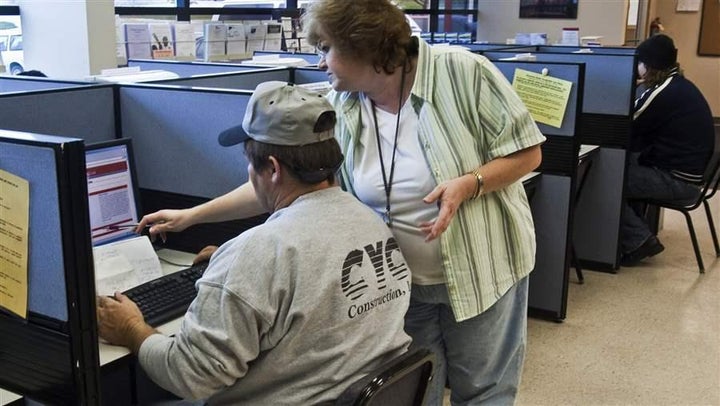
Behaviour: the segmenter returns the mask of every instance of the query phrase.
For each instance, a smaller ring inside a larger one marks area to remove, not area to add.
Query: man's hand
[[[97,317],[98,332],[99,336],[111,344],[123,346],[128,348],[135,353],[137,353],[143,341],[151,335],[157,333],[154,329],[145,323],[143,316],[136,304],[126,296],[117,291],[113,297],[102,296],[98,296],[96,309]]]
[[[200,263],[209,261],[212,255],[218,248],[218,246],[210,245],[205,247],[196,255],[196,256],[193,260],[193,265],[199,264]]]

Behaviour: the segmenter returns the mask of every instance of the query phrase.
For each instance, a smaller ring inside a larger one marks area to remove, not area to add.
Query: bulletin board
[[[701,25],[698,46],[698,55],[709,56],[720,56],[720,0],[703,0]]]

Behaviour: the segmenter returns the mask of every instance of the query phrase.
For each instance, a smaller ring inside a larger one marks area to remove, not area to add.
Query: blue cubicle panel
[[[517,69],[520,69],[540,74],[546,72],[548,76],[559,79],[565,80],[573,83],[569,97],[569,101],[561,125],[559,128],[542,123],[537,123],[543,134],[547,134],[569,136],[574,136],[577,131],[577,120],[579,105],[576,101],[581,100],[581,94],[583,83],[578,80],[582,75],[584,68],[577,64],[564,64],[560,63],[546,64],[535,62],[507,61],[494,61],[493,64],[500,70],[510,83],[512,83]]]
[[[629,116],[634,98],[634,87],[636,63],[634,54],[626,55],[593,54],[581,53],[557,53],[547,52],[543,53],[534,53],[538,62],[551,62],[586,63],[584,94],[582,112],[587,113],[621,116]],[[496,51],[482,53],[493,61],[515,56],[518,52]]]
[[[318,65],[321,58],[318,54],[314,53],[293,52],[275,51],[267,51],[255,50],[253,52],[253,56],[276,55],[281,58],[297,58],[305,60],[308,64],[313,65]]]
[[[254,90],[257,85],[262,82],[275,80],[286,81],[290,81],[291,77],[290,69],[283,67],[272,67],[268,68],[254,67],[255,69],[241,72],[205,75],[201,75],[177,79],[171,79],[152,82],[152,83],[164,85],[172,85],[190,87],[201,87],[219,89],[227,89]]]
[[[294,78],[294,83],[301,84],[313,83],[322,82],[328,82],[329,79],[326,71],[315,68],[294,68],[293,71]]]
[[[165,60],[146,60],[128,59],[128,67],[139,67],[141,71],[154,70],[163,70],[175,73],[182,78],[187,77],[191,77],[195,75],[203,75],[217,73],[222,73],[252,70],[257,69],[257,67],[232,63],[198,62],[177,61]]]
[[[90,85],[90,83],[73,81],[67,81],[53,80],[44,78],[32,77],[2,76],[0,79],[0,93],[20,92],[42,90],[69,88],[72,88],[85,85]]]
[[[619,257],[619,232],[625,174],[626,158],[625,148],[629,141],[632,123],[632,107],[634,98],[636,73],[636,55],[632,54],[617,54],[541,52],[534,54],[539,62],[580,62],[585,64],[586,71],[580,132],[583,143],[594,144],[601,147],[597,154],[598,165],[589,172],[581,198],[576,208],[574,239],[577,255],[584,268],[600,270],[617,270]],[[494,59],[512,57],[515,53],[494,51],[484,54]]]
[[[242,121],[251,92],[247,91],[185,89],[172,87],[123,85],[120,89],[120,104],[123,136],[132,138],[138,173],[138,183],[141,188],[211,199],[228,192],[248,180],[247,167],[242,146],[222,147],[218,144],[217,137],[220,132],[232,126],[239,125]]]
[[[578,46],[554,45],[549,46],[537,46],[537,53],[544,53],[548,52],[555,53],[585,53],[600,54],[623,55],[635,55],[635,47],[592,47],[586,46],[582,47]]]
[[[498,50],[511,50],[514,52],[522,53],[523,52],[531,52],[535,50],[535,46],[516,45],[510,44],[488,43],[480,43],[476,42],[474,43],[453,43],[453,45],[461,46],[466,48],[472,52],[477,53],[482,53],[487,51]]]
[[[70,88],[16,93],[0,94],[0,121],[2,128],[7,129],[80,138],[88,142],[106,141],[116,138],[116,122],[114,104],[114,94],[113,85],[90,85]]]
[[[57,167],[55,150],[49,145],[44,148],[30,145],[3,143],[0,138],[0,169],[20,177],[28,181],[30,190],[30,206],[28,241],[28,283],[28,310],[54,319],[68,321],[66,293],[61,287],[65,286],[64,260],[62,246],[62,237]],[[0,137],[7,132],[0,130]],[[34,134],[29,136],[35,138]]]
[[[519,69],[547,75],[571,82],[571,90],[562,123],[559,128],[539,123],[538,127],[548,139],[543,146],[543,162],[540,169],[542,176],[531,201],[537,244],[536,264],[530,278],[529,295],[529,306],[531,310],[556,319],[564,319],[566,314],[569,273],[568,253],[572,236],[572,220],[574,212],[574,196],[579,139],[578,135],[580,108],[583,92],[584,64],[572,63],[554,63],[511,61],[495,61],[494,64],[511,83],[517,70]]]

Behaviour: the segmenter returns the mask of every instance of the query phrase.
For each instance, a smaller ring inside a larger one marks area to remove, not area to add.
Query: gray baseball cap
[[[333,129],[335,125],[335,112],[324,96],[319,93],[281,81],[270,81],[261,83],[257,86],[248,103],[242,124],[228,129],[219,134],[218,140],[221,146],[232,146],[250,139],[270,144],[289,146],[300,146],[320,142],[333,138]]]

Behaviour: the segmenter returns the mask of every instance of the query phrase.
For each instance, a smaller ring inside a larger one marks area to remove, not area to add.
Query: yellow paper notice
[[[531,114],[534,120],[557,128],[561,127],[570,93],[572,86],[572,82],[516,68],[513,80],[513,87]]]
[[[27,318],[28,286],[27,275],[29,211],[29,183],[24,179],[0,169],[0,305],[23,318]]]

